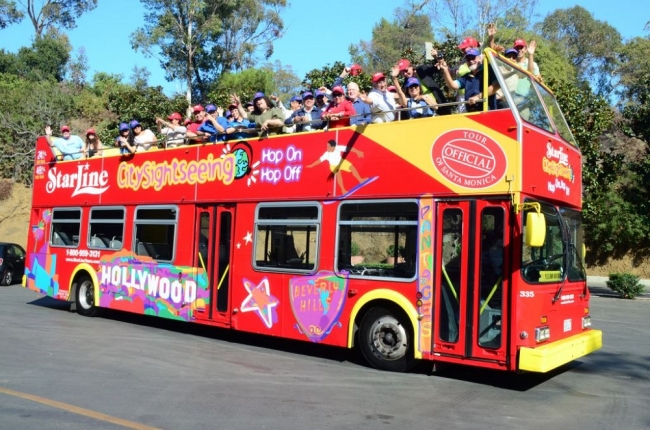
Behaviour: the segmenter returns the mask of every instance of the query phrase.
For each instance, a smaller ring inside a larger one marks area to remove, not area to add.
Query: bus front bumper
[[[534,348],[522,347],[519,352],[519,363],[518,370],[525,371],[545,373],[571,361],[595,351],[602,347],[602,331],[598,330],[590,330],[570,337]]]

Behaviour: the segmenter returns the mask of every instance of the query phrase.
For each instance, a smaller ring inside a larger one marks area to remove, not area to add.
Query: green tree
[[[27,15],[34,28],[37,40],[47,31],[51,29],[71,29],[76,27],[76,20],[84,13],[94,9],[97,5],[97,0],[40,0],[42,1],[28,0],[13,1],[11,0],[0,0],[0,29],[9,24],[21,21]]]
[[[33,173],[34,149],[34,143],[37,137],[43,134],[43,128],[47,123],[55,127],[68,122],[72,117],[74,110],[73,96],[71,92],[65,91],[61,84],[46,80],[38,81],[31,81],[12,75],[0,75],[0,138],[0,177],[11,178],[26,184],[30,184]]]
[[[277,94],[283,102],[288,103],[289,98],[299,92],[301,84],[301,80],[294,72],[291,66],[286,66],[281,63],[279,59],[274,62],[266,65],[263,67],[272,73],[275,90]]]
[[[617,53],[621,50],[621,34],[608,23],[594,19],[593,15],[581,6],[575,6],[568,9],[559,9],[548,15],[537,27],[540,34],[555,45],[574,66],[580,79],[592,82],[599,94],[607,94],[611,89],[611,76],[618,62]]]
[[[350,45],[349,52],[353,62],[361,65],[363,69],[371,73],[378,71],[386,72],[400,59],[403,52],[408,49],[424,53],[424,43],[433,40],[433,33],[429,18],[417,10],[412,10],[397,9],[395,19],[391,22],[383,18],[373,28],[371,41],[362,41],[355,45]]]
[[[166,77],[169,81],[180,79],[186,83],[186,97],[188,106],[192,104],[192,98],[194,94],[201,100],[205,99],[212,82],[216,81],[226,71],[238,70],[253,63],[258,47],[264,47],[266,59],[272,52],[272,42],[280,37],[283,25],[278,13],[286,4],[286,0],[241,0],[233,1],[211,0],[190,0],[182,2],[174,0],[141,0],[145,8],[145,25],[133,34],[131,41],[134,48],[142,51],[147,55],[153,55],[157,47],[160,55],[161,65],[166,72]]]
[[[70,58],[71,47],[67,38],[65,35],[58,35],[55,30],[35,40],[31,47],[24,47],[20,49],[15,57],[16,61],[13,69],[13,73],[25,78],[35,81],[45,79],[53,79],[59,82],[63,81],[65,77],[67,64]]]
[[[7,26],[20,21],[22,17],[22,13],[18,10],[14,1],[0,0],[0,29],[6,28]]]
[[[210,100],[220,106],[225,107],[230,103],[230,95],[236,93],[242,101],[252,100],[255,93],[259,91],[263,92],[268,95],[275,93],[277,89],[272,70],[266,68],[256,69],[250,68],[237,73],[225,73],[221,78],[214,86],[208,95]]]

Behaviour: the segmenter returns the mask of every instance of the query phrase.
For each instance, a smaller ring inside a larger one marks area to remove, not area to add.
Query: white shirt
[[[395,120],[395,112],[387,112],[396,109],[394,99],[388,91],[382,92],[376,89],[372,89],[368,95],[372,102],[371,106],[372,116],[372,123],[390,122]]]
[[[186,134],[187,128],[183,126],[177,126],[173,128],[167,127],[162,128],[161,133],[166,136],[167,147],[171,148],[175,147],[184,143],[184,139]]]
[[[134,137],[134,142],[137,146],[136,147],[136,152],[141,152],[146,151],[150,149],[152,145],[156,145],[157,139],[156,135],[149,129],[145,129],[138,135]]]

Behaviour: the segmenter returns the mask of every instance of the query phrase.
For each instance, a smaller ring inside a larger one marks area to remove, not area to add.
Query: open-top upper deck
[[[468,114],[461,114],[275,136],[269,138],[200,144],[148,151],[124,156],[117,153],[117,148],[106,150],[104,156],[72,161],[57,161],[44,136],[37,140],[34,182],[34,206],[51,205],[52,201],[73,205],[173,202],[304,200],[342,199],[353,194],[355,198],[410,196],[428,194],[443,197],[466,195],[501,195],[519,192],[575,207],[581,206],[581,157],[557,104],[550,91],[512,63],[487,50],[485,58],[489,60],[502,88],[506,108]]]

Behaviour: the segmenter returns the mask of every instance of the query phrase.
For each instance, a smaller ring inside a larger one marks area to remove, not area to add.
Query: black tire
[[[76,279],[75,286],[76,290],[75,295],[76,310],[81,315],[90,317],[97,316],[99,309],[95,306],[94,299],[95,295],[94,293],[95,287],[91,278],[87,275],[81,275]]]
[[[2,278],[0,280],[0,285],[8,286],[12,284],[13,282],[13,272],[12,268],[8,267],[7,267],[2,274]]]
[[[411,325],[402,312],[397,312],[381,307],[373,307],[362,318],[359,331],[359,347],[366,361],[374,368],[397,372],[403,372],[412,369],[417,363],[414,357],[413,348],[413,337]]]

